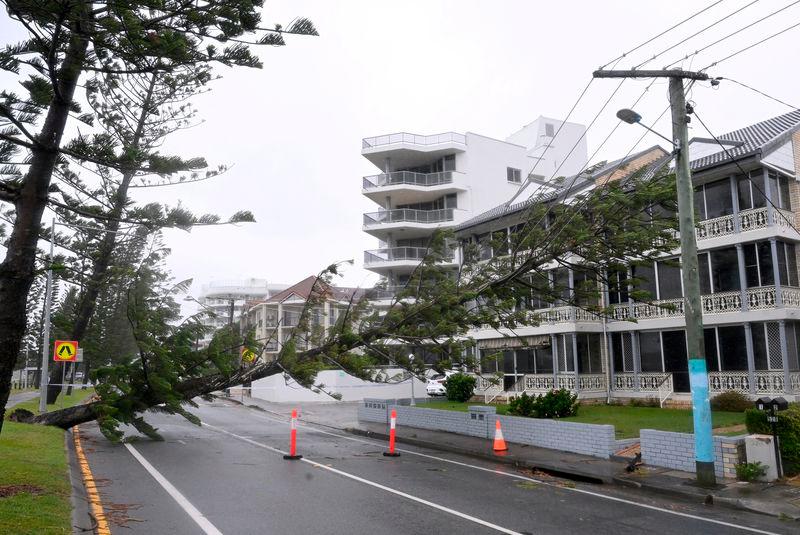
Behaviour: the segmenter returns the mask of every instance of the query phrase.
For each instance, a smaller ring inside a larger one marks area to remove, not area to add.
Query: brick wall
[[[397,410],[397,425],[448,432],[471,436],[490,438],[494,437],[495,419],[500,420],[505,440],[509,442],[529,445],[607,458],[617,450],[614,427],[610,425],[600,425],[540,419],[496,415],[494,407],[471,407],[469,413],[404,406],[389,405],[383,400],[365,399],[358,411],[359,421],[387,423],[387,413],[393,409]]]
[[[689,472],[696,472],[694,452],[694,435],[690,434],[643,429],[640,432],[640,442],[643,462],[648,465],[676,469]],[[744,460],[741,447],[744,443],[744,437],[715,437],[714,442],[715,472],[717,477],[736,478],[735,465]]]

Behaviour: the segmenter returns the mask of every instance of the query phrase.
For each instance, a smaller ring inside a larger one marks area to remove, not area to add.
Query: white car
[[[443,374],[437,374],[428,379],[426,386],[426,391],[429,396],[442,396],[446,395],[446,391],[444,383],[447,378],[458,372],[451,371],[447,371]]]

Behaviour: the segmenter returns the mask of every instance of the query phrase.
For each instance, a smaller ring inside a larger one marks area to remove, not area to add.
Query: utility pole
[[[687,109],[683,83],[684,79],[697,80],[708,80],[709,76],[704,73],[679,70],[645,70],[611,71],[598,70],[593,73],[594,78],[669,78],[669,99],[672,115],[672,125],[678,202],[682,276],[684,291],[685,316],[688,359],[694,426],[697,483],[702,486],[715,486],[714,453],[707,372],[704,348],[704,341],[694,214],[693,189],[690,170],[690,158],[688,146],[688,124],[691,110]]]

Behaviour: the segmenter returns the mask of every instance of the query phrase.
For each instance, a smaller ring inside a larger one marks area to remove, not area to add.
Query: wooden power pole
[[[704,73],[679,70],[615,70],[609,71],[599,70],[592,73],[595,78],[669,78],[669,101],[671,106],[678,202],[682,275],[684,294],[686,332],[694,427],[697,483],[703,486],[714,486],[716,482],[714,467],[714,451],[708,382],[704,346],[704,341],[694,214],[693,187],[691,179],[687,124],[690,120],[686,103],[683,83],[685,79],[696,80],[708,80],[709,76]]]

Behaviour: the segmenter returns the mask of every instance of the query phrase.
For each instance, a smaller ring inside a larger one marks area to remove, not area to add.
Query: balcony
[[[699,221],[696,227],[696,239],[700,241],[736,234],[737,220],[740,233],[745,233],[767,228],[770,224],[768,208],[764,207],[740,211],[736,214],[726,215],[716,218]],[[793,212],[777,208],[772,210],[772,225],[783,230],[791,230],[795,223],[795,216]],[[674,236],[678,237],[677,231]]]
[[[393,168],[410,168],[427,164],[439,158],[466,150],[466,135],[448,132],[434,135],[421,135],[406,133],[397,133],[367,138],[362,139],[362,155],[380,169],[384,169],[386,159],[390,157]]]
[[[644,320],[684,317],[684,298],[678,298],[644,303],[636,302],[631,305],[625,304],[614,305],[612,315],[615,320]],[[744,311],[742,293],[738,291],[701,295],[701,301],[702,311],[704,316]],[[746,308],[750,310],[763,310],[776,308],[777,299],[775,286],[764,286],[745,289]],[[800,308],[800,288],[790,287],[781,287],[780,295],[784,308]]]
[[[420,135],[409,133],[402,132],[386,135],[364,138],[362,141],[362,149],[367,149],[381,147],[387,145],[401,144],[418,145],[424,147],[448,143],[466,144],[466,137],[462,134],[452,132],[430,135]]]
[[[391,269],[396,272],[411,271],[428,255],[430,249],[419,247],[397,247],[393,248],[365,251],[364,256],[364,268],[375,270]],[[451,251],[444,260],[452,263],[454,256]]]
[[[386,196],[391,195],[393,204],[402,204],[432,200],[443,195],[468,190],[464,184],[463,174],[455,171],[448,171],[432,173],[417,173],[409,171],[397,171],[389,173],[363,177],[363,185],[362,194],[379,204],[383,204]]]
[[[454,221],[454,208],[433,210],[396,209],[364,214],[363,219],[363,225],[364,231],[385,240],[389,232],[402,230],[404,238],[421,237],[430,234],[431,231]]]

